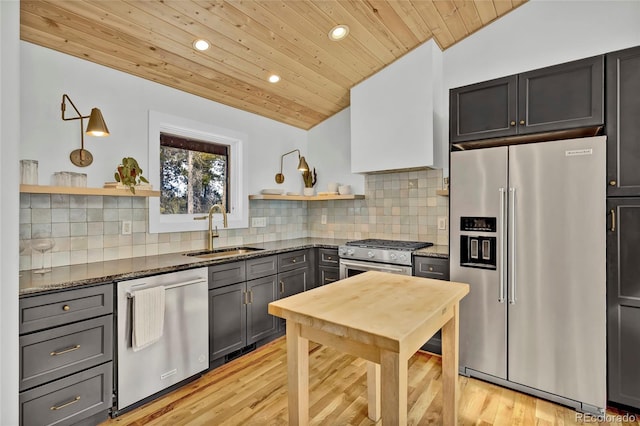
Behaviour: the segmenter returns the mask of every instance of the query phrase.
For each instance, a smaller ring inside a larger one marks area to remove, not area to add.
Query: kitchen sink
[[[184,253],[185,256],[195,257],[202,258],[216,258],[233,256],[240,255],[263,250],[262,248],[248,247],[236,247],[234,248],[224,248],[211,250],[207,250],[194,252]]]

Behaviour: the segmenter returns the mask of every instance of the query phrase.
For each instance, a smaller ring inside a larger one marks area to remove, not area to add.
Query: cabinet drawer
[[[414,257],[413,275],[416,276],[436,279],[447,280],[449,279],[449,260],[440,258]]]
[[[26,335],[20,337],[20,390],[24,390],[108,361],[112,360],[113,315],[105,316]]]
[[[270,256],[251,259],[246,260],[246,280],[250,280],[276,274],[277,273],[278,263],[277,255]]]
[[[59,292],[30,297],[21,298],[19,302],[20,325],[19,332],[23,334],[90,318],[113,313],[113,285],[109,284]]]
[[[278,272],[288,271],[309,266],[310,262],[309,257],[309,250],[298,250],[286,253],[278,254]]]
[[[110,362],[19,394],[19,401],[21,424],[26,426],[33,425],[53,425],[60,426],[73,424],[101,412],[105,412],[111,407],[112,371],[112,363]]]
[[[235,262],[211,266],[209,268],[209,289],[217,288],[228,285],[246,281],[245,261]]]
[[[338,251],[337,249],[333,249],[319,248],[319,265],[322,266],[334,267],[338,267],[339,263]]]

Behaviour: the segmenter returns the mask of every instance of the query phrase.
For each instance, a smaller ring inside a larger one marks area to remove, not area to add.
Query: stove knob
[[[405,261],[407,258],[406,254],[401,254],[400,256],[400,260]]]
[[[371,251],[370,250],[367,254],[368,258],[372,258],[376,255]]]
[[[353,256],[354,254],[354,250],[352,249],[348,249],[347,251],[347,255]]]
[[[346,253],[346,249],[342,248],[340,248],[339,251],[339,256],[344,256]]]
[[[397,257],[395,253],[391,253],[389,257],[390,257],[391,260],[395,260]]]

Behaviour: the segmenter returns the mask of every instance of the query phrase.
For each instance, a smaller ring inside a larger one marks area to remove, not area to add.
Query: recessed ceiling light
[[[196,50],[203,51],[207,50],[210,46],[210,43],[207,41],[203,39],[198,39],[193,42],[193,46]]]
[[[280,81],[280,76],[275,74],[273,74],[268,77],[268,81],[272,83],[276,83]]]
[[[333,41],[338,41],[344,39],[349,33],[349,27],[346,25],[338,25],[333,28],[332,28],[328,34],[329,38]]]

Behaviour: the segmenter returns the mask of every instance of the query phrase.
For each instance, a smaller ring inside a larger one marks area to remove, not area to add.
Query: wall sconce
[[[308,171],[309,167],[304,157],[300,155],[300,150],[296,149],[281,155],[281,164],[280,173],[275,175],[275,179],[276,183],[280,184],[284,182],[284,175],[282,174],[283,164],[283,158],[287,155],[296,152],[298,152],[299,163],[297,169],[300,171]]]
[[[81,140],[81,148],[75,150],[70,153],[70,161],[75,165],[79,167],[85,167],[90,165],[93,161],[93,157],[91,153],[84,148],[84,132],[83,119],[90,118],[86,130],[86,134],[99,137],[110,135],[100,110],[97,108],[93,108],[89,116],[82,116],[79,111],[68,96],[69,95],[63,94],[61,105],[61,116],[64,121],[75,120],[80,120]],[[65,118],[65,114],[66,106],[65,101],[68,101],[78,115],[78,117]]]

